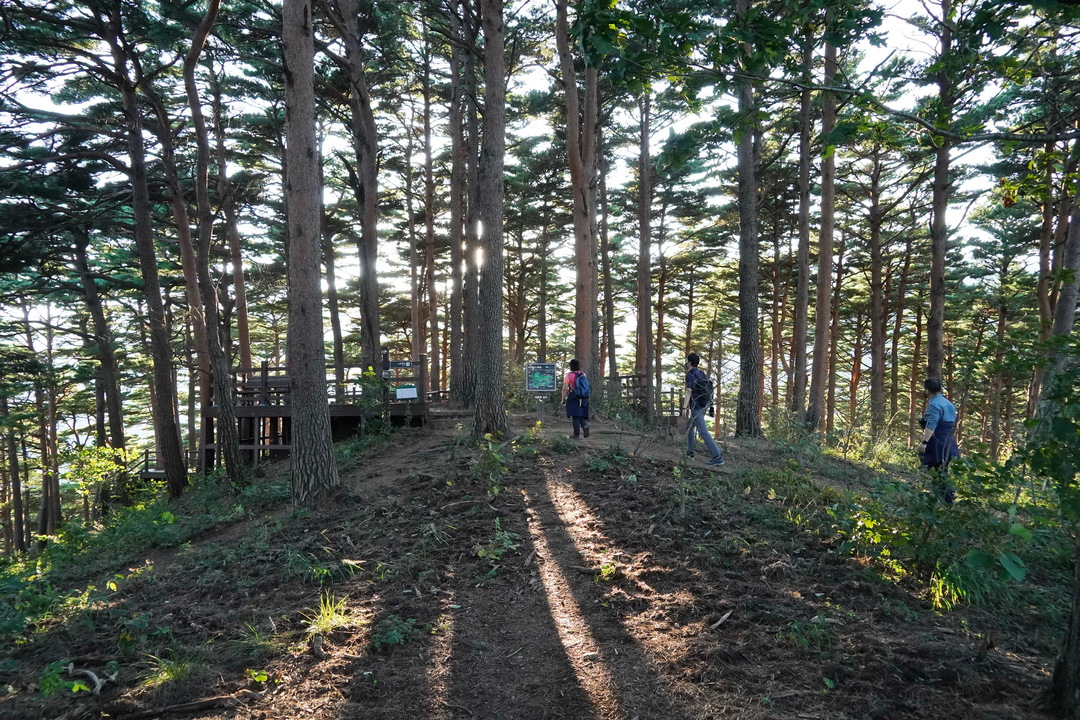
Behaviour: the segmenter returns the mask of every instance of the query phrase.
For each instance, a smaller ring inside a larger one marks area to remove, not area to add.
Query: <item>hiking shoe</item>
[[[705,465],[710,466],[716,467],[723,466],[725,462],[724,458],[721,456],[716,458],[710,459]]]
[[[582,430],[582,431],[584,438],[588,438],[590,433],[590,430],[588,426],[585,426]]]

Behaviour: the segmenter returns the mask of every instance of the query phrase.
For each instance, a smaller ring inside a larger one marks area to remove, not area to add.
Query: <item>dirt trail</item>
[[[346,473],[346,487],[335,507],[270,534],[250,561],[211,583],[205,574],[214,561],[190,551],[124,600],[123,614],[158,613],[169,602],[174,645],[225,647],[244,625],[293,640],[270,656],[222,658],[204,685],[185,690],[199,699],[247,688],[267,693],[255,699],[177,717],[252,720],[459,720],[789,718],[1035,718],[1034,697],[1048,661],[1024,650],[1023,638],[976,661],[976,626],[990,622],[976,613],[938,617],[904,589],[874,579],[873,574],[800,531],[736,483],[714,483],[712,470],[683,462],[679,439],[631,434],[601,421],[575,450],[550,427],[533,444],[499,450],[509,472],[497,478],[497,494],[477,474],[477,452],[452,425],[403,434],[388,448]],[[317,648],[303,639],[319,599],[328,595],[344,601],[351,622],[321,638]],[[312,557],[328,566],[361,568],[322,586],[283,576],[282,566],[297,557]],[[88,703],[73,720],[168,704],[166,696],[132,693]],[[736,477],[752,462],[784,463],[754,445],[734,446],[722,477]],[[25,714],[26,704],[0,702],[0,717],[55,717]],[[248,669],[263,670],[277,682],[252,685],[243,676]],[[85,642],[83,657],[107,656],[108,650]],[[519,434],[536,419],[528,415],[512,419]],[[240,543],[242,532],[222,536]]]

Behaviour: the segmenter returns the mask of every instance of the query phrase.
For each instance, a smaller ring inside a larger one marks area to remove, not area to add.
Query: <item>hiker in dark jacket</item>
[[[569,363],[570,371],[565,375],[562,391],[562,401],[566,406],[567,417],[572,418],[573,430],[573,438],[577,440],[582,434],[587,439],[590,433],[588,421],[589,417],[589,397],[583,398],[576,392],[579,378],[586,376],[580,369],[580,362],[576,359],[572,359]]]
[[[690,353],[687,357],[684,367],[686,371],[685,384],[687,389],[682,405],[682,414],[688,418],[686,435],[687,439],[686,455],[689,459],[695,457],[696,443],[696,434],[700,435],[711,455],[706,464],[712,466],[721,466],[725,462],[721,452],[707,428],[704,415],[713,402],[712,394],[709,389],[712,385],[704,371],[699,368],[700,358],[696,353]]]

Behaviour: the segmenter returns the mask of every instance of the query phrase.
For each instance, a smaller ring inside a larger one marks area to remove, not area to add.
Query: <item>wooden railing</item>
[[[129,475],[138,475],[143,478],[158,477],[164,477],[164,470],[159,461],[158,452],[147,450],[130,462],[125,468],[124,472]],[[185,465],[189,472],[193,472],[199,470],[199,453],[195,451],[184,451]]]
[[[421,356],[420,360],[412,361],[412,367],[406,371],[392,367],[390,377],[381,378],[385,383],[369,383],[364,381],[366,366],[360,365],[343,366],[340,371],[334,366],[326,366],[326,395],[330,404],[341,405],[354,405],[377,404],[387,399],[384,394],[388,387],[391,393],[390,402],[398,400],[393,393],[396,388],[410,385],[417,388],[417,398],[412,402],[438,401],[445,398],[442,391],[429,393],[425,391],[427,377],[425,357]],[[290,394],[292,382],[288,367],[276,367],[264,362],[259,368],[240,368],[232,371],[233,404],[237,406],[270,406],[290,404]],[[377,397],[371,397],[370,393],[378,393]]]
[[[621,400],[633,410],[643,414],[647,406],[654,402],[658,403],[657,409],[660,417],[679,417],[683,390],[676,388],[663,389],[658,392],[654,389],[655,400],[650,400],[646,376],[642,374],[618,376]]]

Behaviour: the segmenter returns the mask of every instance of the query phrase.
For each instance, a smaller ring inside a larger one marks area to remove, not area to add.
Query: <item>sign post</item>
[[[537,400],[537,421],[542,422],[542,404],[552,393],[557,391],[559,379],[557,365],[553,363],[525,363],[525,391]]]

